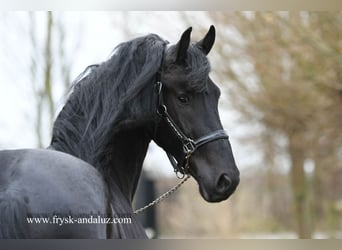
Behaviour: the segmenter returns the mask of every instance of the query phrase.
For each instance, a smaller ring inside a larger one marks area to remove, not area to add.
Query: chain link
[[[182,185],[191,177],[188,173],[185,178],[183,180],[168,191],[157,198],[153,201],[151,202],[147,205],[141,208],[134,211],[134,214],[137,214],[145,210],[150,207],[155,205],[159,203],[165,199],[170,195],[173,193]]]

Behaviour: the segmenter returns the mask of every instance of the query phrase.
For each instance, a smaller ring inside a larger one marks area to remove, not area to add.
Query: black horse
[[[149,143],[153,140],[168,153],[176,171],[193,176],[199,184],[200,193],[206,201],[217,202],[227,199],[235,190],[239,182],[239,173],[234,160],[228,137],[222,129],[217,107],[220,91],[209,77],[210,65],[206,56],[212,48],[215,38],[215,29],[212,25],[205,37],[197,43],[190,43],[191,27],[185,31],[177,44],[171,46],[157,35],[153,34],[137,38],[119,45],[108,60],[100,64],[89,66],[74,83],[72,92],[54,124],[51,145],[46,149],[28,149],[0,151],[0,238],[147,238],[144,230],[132,210],[132,203]],[[96,218],[101,214],[114,218],[131,219],[126,223],[104,221],[93,223],[79,222],[80,215]],[[48,220],[32,223],[31,219],[37,216]]]

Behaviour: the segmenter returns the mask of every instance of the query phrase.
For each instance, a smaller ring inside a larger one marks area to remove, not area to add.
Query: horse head
[[[166,49],[160,72],[158,111],[162,118],[157,130],[154,140],[169,154],[176,171],[193,176],[199,185],[200,193],[205,200],[211,202],[217,202],[227,199],[235,190],[239,182],[239,171],[235,163],[230,143],[221,123],[218,110],[218,102],[220,95],[220,90],[209,76],[210,66],[207,56],[213,46],[215,39],[215,29],[212,25],[204,38],[198,42],[192,44],[190,37],[192,28],[187,29],[176,44],[170,46]]]

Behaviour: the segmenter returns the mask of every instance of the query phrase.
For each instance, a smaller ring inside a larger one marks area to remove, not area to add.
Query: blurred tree
[[[46,129],[42,129],[47,125],[50,131],[52,128],[54,120],[56,99],[56,94],[53,93],[56,86],[57,81],[62,81],[61,87],[65,97],[71,85],[70,74],[72,66],[72,61],[68,58],[72,58],[72,55],[66,55],[67,46],[71,46],[66,42],[66,25],[63,21],[63,16],[49,11],[45,13],[45,18],[40,15],[43,13],[31,12],[29,14],[29,33],[31,44],[31,59],[30,68],[31,80],[36,101],[36,123],[37,147],[43,147],[48,136],[44,137]],[[43,24],[36,19],[44,20],[45,27],[41,27],[45,32],[40,31],[38,26]],[[76,54],[77,47],[71,53]],[[46,37],[40,42],[42,35]]]
[[[275,165],[274,158],[274,148],[279,148],[279,138],[284,138],[287,142],[282,152],[289,157],[291,182],[298,237],[303,238],[310,238],[312,234],[314,214],[319,207],[322,197],[318,195],[322,191],[322,187],[331,181],[331,175],[322,173],[329,173],[338,166],[337,154],[341,152],[341,112],[336,107],[341,105],[341,93],[342,87],[341,74],[342,28],[341,12],[335,13],[310,13],[306,12],[296,13],[281,12],[277,13],[215,13],[211,12],[210,16],[218,25],[221,43],[215,45],[222,60],[215,67],[215,71],[219,70],[221,79],[229,78],[233,83],[227,87],[231,103],[243,116],[247,120],[262,124],[265,132],[261,135],[254,135],[258,140],[258,145],[264,152],[266,165]],[[305,168],[309,160],[313,160],[314,164],[315,183],[311,186]],[[310,187],[314,187],[315,197]],[[314,201],[316,209],[312,206]]]

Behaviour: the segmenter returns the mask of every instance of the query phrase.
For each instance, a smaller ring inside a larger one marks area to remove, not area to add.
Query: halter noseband
[[[185,135],[182,131],[176,124],[173,120],[168,112],[165,104],[163,99],[162,90],[163,85],[161,79],[161,70],[159,70],[156,77],[156,83],[155,85],[157,93],[157,113],[160,118],[165,120],[173,132],[181,142],[185,156],[183,162],[178,162],[173,155],[167,152],[167,155],[171,163],[178,178],[182,178],[189,173],[189,161],[191,156],[197,149],[206,144],[220,139],[228,139],[228,136],[224,130],[216,130],[195,140]],[[181,173],[181,175],[178,174]]]

